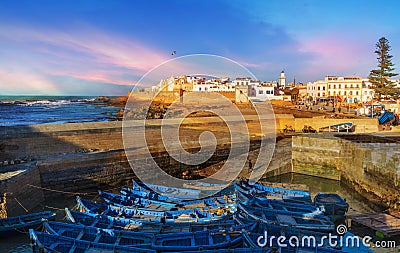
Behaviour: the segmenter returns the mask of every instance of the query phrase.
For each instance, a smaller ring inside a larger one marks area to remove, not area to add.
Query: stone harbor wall
[[[95,192],[99,189],[111,189],[119,186],[130,185],[130,180],[135,176],[128,162],[123,148],[121,122],[103,122],[101,123],[90,123],[50,125],[41,125],[18,127],[0,127],[0,188],[0,216],[24,214],[38,208],[46,201],[56,196],[80,192]],[[393,207],[399,203],[400,162],[398,142],[388,143],[384,141],[359,143],[334,136],[334,134],[311,134],[297,136],[279,141],[265,177],[292,172],[343,180],[365,196],[372,196],[380,203]],[[188,167],[183,166],[169,156],[164,149],[152,154],[159,165],[171,175],[180,176]],[[211,160],[193,169],[200,170],[224,161],[229,156],[229,145],[219,143]],[[183,143],[188,152],[196,152],[198,143],[188,139],[188,143]],[[146,169],[147,160],[138,156],[133,164],[138,168]],[[293,117],[277,116],[277,128]],[[257,150],[257,138],[250,143],[252,152]],[[365,125],[371,124],[371,130],[375,123],[366,118]],[[159,140],[155,137],[150,139],[156,147]],[[195,123],[189,131],[199,131]],[[156,126],[162,121],[154,121]],[[300,125],[307,123],[303,120]],[[211,123],[206,127],[212,127]]]
[[[292,147],[293,171],[301,173],[334,179],[336,177],[353,188],[363,196],[378,205],[388,208],[399,209],[400,197],[400,137],[383,137],[372,135],[348,135],[344,134],[340,135],[326,134],[312,134],[310,135],[294,136]],[[308,171],[301,170],[303,167],[307,167]]]

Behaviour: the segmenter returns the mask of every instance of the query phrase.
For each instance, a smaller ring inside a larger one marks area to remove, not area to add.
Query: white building
[[[230,83],[229,78],[223,78],[219,79],[203,80],[200,82],[194,82],[193,85],[193,91],[202,92],[217,92],[221,91],[234,92],[235,90],[234,83]]]
[[[363,79],[360,77],[348,77],[326,76],[323,80],[319,80],[315,82],[307,84],[307,96],[311,96],[314,100],[318,100],[324,98],[330,99],[335,98],[348,103],[354,103],[367,102],[372,100],[374,92],[368,79]]]
[[[264,101],[273,97],[274,97],[274,92],[275,88],[274,86],[266,85],[259,85],[257,86],[251,86],[249,89],[249,97],[251,100],[255,100]]]
[[[280,74],[279,81],[279,88],[280,88],[284,89],[286,86],[286,79],[284,71],[282,70]]]
[[[235,87],[236,86],[241,86],[248,85],[246,86],[250,85],[250,83],[252,80],[252,78],[248,77],[240,77],[236,78],[233,82]]]

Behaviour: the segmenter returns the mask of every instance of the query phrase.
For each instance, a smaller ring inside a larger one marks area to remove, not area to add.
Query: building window
[[[331,89],[331,85],[329,83],[329,89]]]
[[[329,90],[328,93],[329,97],[331,94],[331,92]]]
[[[350,84],[350,88],[353,88],[353,86],[354,85]]]
[[[201,91],[201,87],[199,87],[199,91]]]
[[[259,92],[259,94],[263,94],[263,90],[259,90],[258,94]]]
[[[340,85],[339,83],[338,88],[341,89],[341,84]]]
[[[317,96],[320,97],[320,93],[318,93]]]
[[[357,91],[355,91],[355,95],[357,95],[358,97],[359,93],[358,91]]]
[[[349,95],[352,95],[352,91],[349,91]]]
[[[320,88],[322,87],[318,86],[318,90],[320,90]]]
[[[346,93],[348,92],[344,91],[344,95],[348,94]]]
[[[336,89],[336,85],[337,84],[333,85],[334,89]]]
[[[323,86],[323,90],[325,90],[325,88],[327,87]]]
[[[347,84],[346,85],[345,83],[344,88],[347,88]]]

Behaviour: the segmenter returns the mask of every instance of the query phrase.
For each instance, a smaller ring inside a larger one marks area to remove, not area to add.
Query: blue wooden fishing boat
[[[221,209],[203,211],[200,209],[188,209],[169,211],[156,211],[131,208],[127,207],[116,207],[110,204],[106,204],[96,203],[77,197],[77,201],[78,207],[81,212],[90,212],[122,217],[131,219],[135,219],[139,221],[156,222],[166,223],[185,222],[207,222],[224,219],[228,216],[228,213]]]
[[[203,193],[204,194],[205,193],[200,190],[196,189],[187,189],[183,188],[171,187],[164,186],[145,183],[139,181],[137,182],[133,180],[132,181],[134,190],[142,190],[144,189],[150,192],[155,192],[164,196],[166,196],[174,198],[178,198],[183,200],[188,199],[197,199],[201,198]]]
[[[292,190],[274,187],[264,186],[256,184],[250,184],[247,182],[242,180],[235,183],[234,186],[235,190],[238,191],[249,194],[259,196],[266,198],[275,199],[286,201],[293,203],[299,203],[301,204],[312,203],[311,197],[309,192],[305,191],[297,190]]]
[[[82,253],[105,252],[132,253],[132,252],[139,253],[156,253],[156,251],[149,248],[141,248],[133,246],[129,246],[125,245],[124,246],[95,242],[88,241],[75,239],[68,237],[40,232],[35,231],[30,228],[29,232],[32,250],[33,250],[33,253],[42,253],[46,252],[57,253]]]
[[[335,227],[334,223],[331,222],[328,217],[324,216],[307,217],[299,215],[272,212],[268,210],[261,208],[257,208],[248,206],[238,203],[238,208],[237,213],[246,218],[265,223],[270,224],[270,223],[282,226],[294,227],[299,229],[303,229],[328,232],[334,231]]]
[[[162,222],[162,218],[169,216],[173,216],[173,214],[183,214],[187,213],[192,214],[194,211],[190,210],[171,211],[172,213],[164,211],[157,211],[138,208],[133,207],[119,206],[115,206],[111,204],[96,203],[88,200],[77,197],[77,201],[78,209],[82,212],[88,212],[113,216],[116,216],[133,219],[140,221],[158,222]]]
[[[98,228],[107,229],[127,230],[141,232],[151,233],[156,234],[161,233],[166,234],[166,233],[189,232],[222,229],[226,229],[234,226],[234,221],[229,219],[219,220],[210,222],[194,223],[167,223],[169,224],[143,222],[139,223],[130,223],[132,220],[124,218],[115,217],[104,215],[89,213],[84,213],[66,209],[65,210],[67,223],[81,224],[86,226],[90,226]]]
[[[290,238],[295,238],[292,243],[298,240],[299,244],[299,247],[285,247],[279,248],[275,240],[272,241],[273,245],[271,246],[269,241],[266,246],[272,248],[277,251],[290,253],[295,252],[336,252],[359,253],[371,253],[374,251],[363,245],[361,238],[357,238],[354,234],[348,232],[343,236],[343,240],[339,236],[331,237],[330,241],[325,239],[330,237],[328,233],[305,230],[301,230],[293,227],[283,227],[275,224],[257,223],[249,230],[243,230],[244,245],[248,247],[254,247],[259,246],[257,240],[261,235],[263,238],[260,243],[264,243],[265,234],[270,240],[273,235],[275,239],[281,236],[285,236],[285,241],[280,242],[289,245]],[[239,215],[235,214],[234,219],[237,224],[243,225],[254,222],[252,219],[244,218]],[[346,242],[346,238],[351,236],[355,238],[354,245],[349,244],[347,245],[342,242]],[[310,237],[312,240],[308,241]]]
[[[184,183],[183,186],[184,188],[195,189],[203,191],[218,191],[223,189],[227,187],[229,184],[210,183],[203,182],[199,181],[194,181],[192,182]]]
[[[81,225],[69,223],[57,222],[44,222],[43,227],[46,232],[50,234],[56,234],[62,236],[69,237],[74,239],[102,243],[111,244],[115,246],[124,245],[150,245],[155,234],[149,233],[128,231],[124,230],[117,230],[105,228],[98,228],[90,226]]]
[[[136,187],[135,189],[125,188],[120,189],[120,193],[126,196],[131,197],[138,198],[136,197],[152,200],[168,202],[172,203],[179,204],[183,201],[181,200],[183,199],[166,196],[161,195],[156,192],[152,191],[149,191],[143,188],[138,188]]]
[[[240,191],[236,191],[237,201],[241,202],[242,204],[257,207],[264,208],[268,210],[275,211],[278,213],[290,213],[297,214],[305,216],[312,216],[323,215],[323,211],[320,208],[310,204],[301,204],[286,202],[280,200],[276,200],[256,197],[249,194],[244,193]]]
[[[1,237],[5,236],[9,236],[10,234],[17,233],[24,233],[28,232],[28,229],[33,228],[37,228],[35,227],[41,226],[43,220],[54,220],[56,215],[56,214],[50,211],[41,212],[12,217],[0,219],[0,235]]]
[[[355,125],[351,122],[344,122],[346,123],[342,123],[328,126],[320,128],[319,131],[320,132],[354,132],[355,130],[356,125]]]
[[[321,207],[325,209],[325,214],[328,215],[345,215],[345,214],[348,210],[349,206],[347,202],[341,197],[337,194],[331,193],[319,193],[314,197],[314,202],[316,206]]]
[[[328,233],[306,230],[297,229],[297,228],[289,226],[282,226],[275,224],[271,223],[267,223],[257,222],[250,232],[253,234],[264,235],[266,230],[268,236],[274,236],[277,238],[283,235],[288,238],[292,236],[296,236],[300,241],[304,237],[308,237],[312,236],[315,237],[315,244],[324,247],[329,247],[329,241],[322,239],[329,237]],[[254,220],[250,218],[245,218],[238,213],[234,215],[234,219],[237,224],[244,226],[250,224],[254,224]],[[339,238],[336,238],[336,241],[339,242]]]
[[[139,191],[127,188],[121,188],[121,194],[129,197],[138,198],[144,198],[152,200],[163,201],[170,203],[175,203],[176,207],[185,208],[190,208],[195,205],[200,206],[207,206],[215,208],[223,207],[234,203],[234,195],[227,196],[229,195],[209,197],[201,199],[189,200],[182,200],[177,198],[173,198],[160,195],[156,193],[143,191]]]
[[[111,229],[124,230],[145,232],[152,233],[158,233],[161,231],[162,225],[161,223],[157,223],[151,222],[141,221],[134,219],[130,219],[119,217],[114,217],[109,215],[105,215],[86,212],[79,212],[71,210],[65,207],[66,221],[75,224],[80,224],[82,225],[105,229]]]
[[[147,207],[162,210],[169,210],[172,208],[176,207],[176,204],[163,201],[152,200],[139,197],[128,196],[126,195],[116,194],[108,192],[99,191],[100,196],[104,199],[105,202],[118,206],[126,206]]]
[[[287,189],[276,187],[274,187],[266,186],[254,183],[255,184],[250,184],[250,183],[244,180],[240,180],[239,182],[238,180],[238,184],[246,188],[258,190],[262,192],[267,192],[281,196],[294,197],[309,197],[311,196],[310,192],[301,190]]]
[[[214,249],[221,249],[234,248],[240,246],[242,242],[242,231],[229,231],[231,230],[221,231],[215,230],[213,231],[204,231],[189,233],[161,234],[155,236],[152,244],[152,248],[162,252],[167,251],[176,251],[180,252],[189,251],[197,251]]]
[[[111,201],[109,204],[97,203],[84,199],[77,197],[78,208],[79,207],[81,211],[86,212],[103,213],[101,214],[117,215],[131,218],[134,217],[139,218],[143,216],[144,218],[149,217],[162,217],[171,216],[171,217],[183,214],[195,214],[195,211],[192,209],[172,210],[166,211],[153,210],[155,209],[140,208],[132,206],[115,206]]]

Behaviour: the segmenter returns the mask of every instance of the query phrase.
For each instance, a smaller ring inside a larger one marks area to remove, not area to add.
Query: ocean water
[[[105,106],[101,104],[93,102],[96,97],[70,96],[0,96],[0,126],[14,126],[21,125],[44,124],[79,123],[77,122],[94,122],[109,121],[115,119],[115,115],[119,110],[120,108],[109,106]]]

